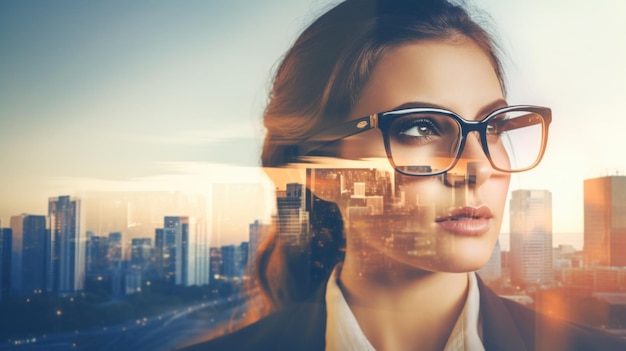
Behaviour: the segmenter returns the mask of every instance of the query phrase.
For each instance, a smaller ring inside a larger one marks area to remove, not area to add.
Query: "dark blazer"
[[[605,350],[626,351],[626,340],[599,330],[547,317],[514,302],[498,296],[478,279],[480,295],[480,307],[483,324],[483,343],[486,351],[517,351],[544,350],[548,351],[571,350]],[[326,307],[324,303],[324,292],[323,288],[311,301],[299,304],[275,313],[251,325],[226,336],[200,343],[184,349],[186,351],[208,350],[212,351],[231,350],[300,350],[323,351],[325,346]]]

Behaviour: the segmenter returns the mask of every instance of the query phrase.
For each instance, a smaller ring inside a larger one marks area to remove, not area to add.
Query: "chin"
[[[461,245],[454,245],[451,247],[440,248],[434,252],[428,257],[414,257],[404,254],[401,260],[403,263],[422,270],[433,272],[459,273],[476,271],[483,267],[489,261],[494,246],[483,243],[464,243]]]
[[[458,273],[471,272],[476,271],[482,268],[486,264],[488,260],[478,260],[474,259],[471,259],[463,261],[455,260],[445,265],[438,270],[439,272]]]
[[[386,272],[401,271],[405,274],[411,271],[420,272],[437,272],[458,273],[475,271],[483,267],[490,259],[498,235],[495,231],[473,236],[462,236],[434,230],[420,233],[393,231],[393,235],[375,238],[374,231],[368,231],[359,235],[349,237],[347,255],[354,255],[361,263],[361,269],[365,272]]]

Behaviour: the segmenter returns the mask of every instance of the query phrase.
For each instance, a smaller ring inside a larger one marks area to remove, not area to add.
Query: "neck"
[[[340,277],[342,291],[364,334],[377,350],[439,350],[443,349],[451,331],[466,301],[468,282],[467,273],[437,273],[424,271],[399,263],[391,265],[380,271],[360,272],[359,265],[347,256]]]

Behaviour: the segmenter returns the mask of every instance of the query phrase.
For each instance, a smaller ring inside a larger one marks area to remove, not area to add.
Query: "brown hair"
[[[347,0],[328,11],[306,28],[286,54],[276,72],[264,117],[267,133],[262,152],[263,167],[279,167],[294,160],[298,155],[297,143],[324,127],[344,119],[348,116],[378,61],[389,49],[408,42],[433,39],[447,40],[465,37],[476,43],[488,55],[504,92],[504,82],[501,67],[492,38],[464,9],[445,0]],[[326,281],[331,269],[326,269],[311,279],[311,270],[303,267],[302,256],[288,250],[274,229],[257,254],[256,282],[264,298],[263,308],[249,315],[250,320],[304,298]],[[309,249],[315,256],[316,240],[326,239],[335,252],[323,252],[324,257],[311,257],[309,261],[323,260],[329,267],[342,259],[341,252],[343,234],[341,218],[335,205],[310,206],[313,239]]]

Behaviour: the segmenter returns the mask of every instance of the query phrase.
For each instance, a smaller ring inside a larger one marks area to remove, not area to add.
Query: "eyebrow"
[[[391,111],[402,109],[423,107],[426,108],[432,108],[446,110],[457,113],[445,106],[428,102],[412,101],[413,102],[408,102],[398,106],[394,107]],[[483,106],[479,111],[476,117],[484,117],[491,112],[497,109],[509,106],[505,99],[498,99],[488,104]]]

